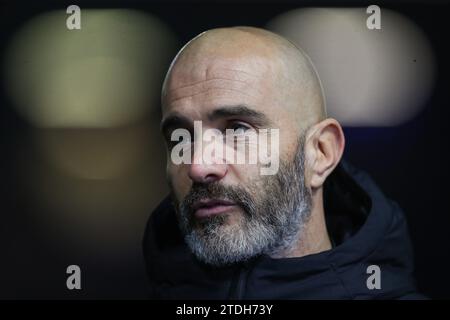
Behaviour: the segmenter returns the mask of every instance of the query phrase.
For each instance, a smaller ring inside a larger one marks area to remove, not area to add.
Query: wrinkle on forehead
[[[234,90],[244,95],[254,98],[264,94],[264,85],[260,83],[263,79],[262,75],[258,76],[249,72],[236,69],[229,69],[212,66],[203,74],[205,75],[203,79],[193,79],[189,82],[189,75],[183,77],[170,85],[167,94],[168,98],[166,102],[170,104],[187,97],[196,95],[213,90]]]
[[[222,79],[214,79],[196,84],[198,85],[184,87],[181,89],[176,90],[176,92],[172,92],[167,102],[168,105],[174,104],[176,102],[186,98],[192,98],[199,95],[208,93],[208,92],[212,93],[214,91],[235,91],[242,95],[247,96],[251,98],[257,98],[257,96],[250,94],[246,89],[245,91],[245,86],[236,86],[234,82],[226,85],[220,85],[220,82],[222,83],[225,81]],[[215,80],[220,80],[217,84]],[[210,84],[214,82],[216,84]]]

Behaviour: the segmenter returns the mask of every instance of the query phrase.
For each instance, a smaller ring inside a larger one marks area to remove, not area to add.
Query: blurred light
[[[132,10],[120,9],[81,9],[81,30],[67,30],[66,21],[68,16],[64,10],[41,14],[27,23],[14,37],[7,51],[5,62],[5,80],[7,91],[21,114],[34,125],[40,127],[102,128],[122,126],[141,120],[151,107],[160,107],[154,103],[159,100],[162,77],[175,45],[174,37],[164,24],[151,15]]]
[[[406,122],[418,114],[423,107],[433,88],[435,65],[432,49],[424,33],[406,17],[387,9],[381,9],[381,30],[369,30],[366,26],[366,21],[369,16],[363,8],[309,8],[290,11],[275,18],[268,24],[268,28],[286,37],[304,49],[315,65],[324,87],[327,103],[328,114],[348,126],[393,126]]]
[[[30,146],[21,149],[17,157],[18,180],[26,192],[27,204],[36,215],[33,226],[34,230],[56,246],[60,243],[67,249],[74,250],[71,254],[110,258],[115,259],[139,250],[146,222],[151,212],[168,192],[165,176],[165,151],[158,135],[156,126],[137,126],[126,128],[89,130],[81,129],[81,133],[74,129],[34,129]]]
[[[153,149],[159,149],[155,146],[158,142],[158,132],[151,132],[148,128],[141,126],[109,129],[46,129],[35,131],[33,138],[36,146],[43,159],[56,169],[62,174],[80,179],[116,179],[126,175],[135,170],[142,158],[147,147],[153,145]],[[155,134],[152,138],[151,133]]]
[[[18,180],[26,192],[27,204],[36,215],[33,227],[53,243],[71,243],[76,252],[88,255],[118,257],[140,249],[145,223],[152,210],[168,192],[165,180],[165,150],[159,131],[159,94],[164,73],[174,53],[176,43],[173,36],[164,24],[154,17],[138,11],[119,9],[98,10],[81,9],[81,30],[67,30],[66,25],[67,14],[62,10],[43,14],[30,21],[13,36],[4,59],[4,78],[7,91],[18,112],[34,126],[29,137],[32,144],[20,150],[17,161]]]

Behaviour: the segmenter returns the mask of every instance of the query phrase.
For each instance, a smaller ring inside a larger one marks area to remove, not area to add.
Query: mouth
[[[203,199],[193,204],[194,215],[196,219],[204,219],[213,216],[225,213],[238,207],[236,203],[228,200],[210,199]]]

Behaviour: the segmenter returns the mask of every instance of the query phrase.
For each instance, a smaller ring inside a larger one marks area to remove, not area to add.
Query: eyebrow
[[[264,128],[265,127],[270,127],[272,122],[270,120],[264,113],[257,111],[246,105],[236,105],[232,106],[223,106],[218,108],[214,110],[208,115],[208,120],[213,121],[224,118],[237,117],[245,119],[243,120],[251,121],[255,126]],[[168,116],[162,120],[161,124],[160,129],[163,135],[168,135],[170,128],[192,128],[193,121],[186,117],[178,113],[175,113]]]
[[[250,107],[246,105],[237,105],[235,106],[225,106],[215,109],[212,113],[208,115],[209,120],[212,121],[222,118],[236,117],[243,118],[247,120],[252,121],[254,125],[261,127],[269,127],[271,123],[270,119],[263,113],[255,110]]]

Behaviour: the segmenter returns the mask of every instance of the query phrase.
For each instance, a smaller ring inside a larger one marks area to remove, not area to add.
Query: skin
[[[341,126],[336,120],[326,117],[325,106],[321,84],[309,58],[299,49],[282,37],[261,29],[246,27],[212,29],[199,35],[182,48],[172,63],[164,82],[162,93],[163,134],[169,135],[173,127],[165,128],[164,124],[175,115],[181,115],[192,124],[194,120],[202,120],[203,130],[210,128],[222,129],[242,125],[254,128],[278,128],[280,133],[280,157],[289,161],[293,160],[297,145],[298,138],[302,133],[306,132],[305,153],[305,180],[312,193],[312,210],[311,215],[294,250],[273,258],[299,257],[331,249],[329,236],[326,229],[323,202],[323,184],[342,157],[345,141]],[[208,183],[218,181],[225,185],[245,185],[260,175],[259,165],[213,164],[173,164],[169,156],[167,166],[167,176],[176,198],[180,201],[186,196],[194,182]],[[259,122],[251,117],[237,115],[212,119],[210,115],[218,108],[231,108],[243,105],[264,115],[265,121]],[[233,223],[242,213],[238,207],[229,216],[228,223]],[[194,152],[194,157],[201,156]]]

